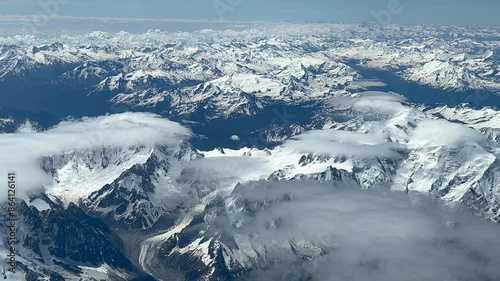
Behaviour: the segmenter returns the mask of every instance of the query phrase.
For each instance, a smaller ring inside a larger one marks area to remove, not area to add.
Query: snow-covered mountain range
[[[0,37],[0,79],[11,104],[19,105],[23,96],[29,96],[38,107],[49,108],[55,105],[43,104],[54,100],[37,91],[42,86],[60,99],[102,100],[117,110],[152,107],[174,116],[184,115],[203,110],[207,118],[254,114],[268,102],[295,102],[317,100],[340,95],[351,89],[365,85],[363,74],[350,67],[350,60],[358,60],[361,66],[394,72],[403,80],[451,91],[484,90],[497,94],[500,88],[498,62],[498,29],[480,29],[475,36],[462,35],[462,28],[414,27],[376,27],[349,25],[279,25],[259,27],[243,31],[220,31],[208,30],[192,33],[167,33],[152,31],[145,34],[131,34],[124,32],[113,34],[98,32],[75,36],[64,35],[57,38],[39,38],[31,36]]]
[[[291,280],[366,280],[370,275],[376,280],[457,280],[497,280],[500,274],[494,265],[500,262],[495,240],[500,230],[500,115],[496,98],[500,87],[498,67],[499,29],[491,28],[425,27],[312,24],[260,25],[244,31],[202,31],[190,33],[164,33],[156,30],[143,34],[93,32],[88,34],[41,38],[30,36],[0,37],[0,144],[1,170],[18,171],[20,179],[18,249],[20,274],[13,276],[24,280]],[[442,92],[443,96],[460,96],[470,104],[425,102],[426,96]],[[7,224],[1,223],[2,233],[7,233]],[[414,275],[422,271],[429,275]]]

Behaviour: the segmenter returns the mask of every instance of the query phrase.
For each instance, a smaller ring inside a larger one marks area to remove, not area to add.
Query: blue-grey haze
[[[58,1],[62,3],[57,9],[57,15],[66,16],[91,17],[175,18],[188,19],[222,19],[230,21],[240,20],[244,21],[263,20],[355,22],[372,22],[376,20],[386,23],[407,24],[469,25],[478,26],[500,26],[500,1],[496,0],[1,0],[0,5],[0,15],[30,15],[40,13],[43,3],[54,2]],[[392,4],[392,12],[389,19],[386,13],[380,11],[389,11]],[[373,15],[380,15],[379,19]]]

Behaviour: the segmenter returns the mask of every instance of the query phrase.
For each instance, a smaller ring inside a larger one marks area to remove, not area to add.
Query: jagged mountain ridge
[[[485,90],[495,93],[500,89],[498,66],[498,42],[492,38],[499,32],[494,29],[477,30],[487,39],[474,39],[465,35],[456,37],[448,35],[463,32],[460,28],[418,27],[371,27],[351,25],[282,25],[265,27],[250,31],[203,31],[188,34],[153,31],[143,34],[93,32],[82,36],[65,36],[55,39],[28,37],[1,37],[0,65],[1,81],[4,86],[26,84],[6,93],[10,103],[20,105],[15,96],[28,96],[37,102],[32,107],[50,107],[55,105],[43,104],[42,97],[52,101],[51,97],[34,93],[36,83],[48,91],[56,87],[53,94],[61,100],[101,101],[101,111],[153,108],[170,116],[182,116],[205,110],[205,118],[254,115],[267,103],[275,101],[290,103],[323,99],[344,94],[351,89],[361,88],[363,75],[346,65],[346,61],[356,59],[364,66],[396,72],[401,79],[449,91]],[[386,34],[389,29],[392,35],[389,39]],[[26,85],[27,78],[31,85]]]

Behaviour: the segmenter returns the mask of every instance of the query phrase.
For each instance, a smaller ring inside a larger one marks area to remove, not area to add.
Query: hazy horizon
[[[109,0],[104,3],[96,0],[42,0],[38,1],[30,0],[4,0],[0,5],[0,16],[5,19],[5,15],[29,16],[34,15],[42,16],[78,18],[87,18],[91,17],[106,18],[181,19],[187,21],[198,20],[240,22],[265,21],[299,21],[316,22],[320,21],[335,22],[357,23],[441,25],[478,26],[489,26],[496,27],[500,26],[500,19],[497,15],[500,10],[500,1],[486,0],[476,1],[458,0],[454,1],[448,0],[435,1],[429,0],[358,0],[344,1],[312,0],[307,1],[295,0],[187,0],[183,1],[173,0],[160,1],[156,0],[137,1],[129,0]]]

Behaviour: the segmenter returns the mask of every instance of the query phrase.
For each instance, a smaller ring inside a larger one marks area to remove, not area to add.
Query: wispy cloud
[[[406,148],[402,145],[389,142],[385,139],[383,135],[369,134],[364,134],[356,132],[344,131],[330,129],[328,130],[323,130],[311,131],[299,136],[292,138],[283,145],[294,148],[304,153],[315,153],[333,156],[340,156],[369,157],[399,157],[398,151]]]
[[[486,143],[486,137],[481,133],[462,124],[451,123],[451,122],[444,120],[424,120],[419,123],[412,135],[412,139],[420,143],[424,142],[428,145],[443,146],[455,146],[461,143],[472,141],[478,143]]]
[[[152,146],[158,144],[170,145],[179,143],[181,139],[187,138],[192,134],[189,130],[178,124],[152,114],[140,113],[126,113],[93,118],[76,119],[65,121],[47,131],[37,132],[6,134],[0,134],[0,173],[6,175],[9,171],[16,172],[18,176],[20,192],[52,183],[52,177],[48,175],[41,169],[39,161],[41,157],[64,154],[74,150],[83,150],[104,147],[126,147],[138,145]],[[5,200],[6,194],[1,193],[0,200]]]
[[[240,213],[235,219],[240,223],[231,231],[244,235],[249,235],[250,243],[258,248],[266,249],[266,253],[281,253],[282,263],[265,270],[252,273],[246,280],[349,280],[353,281],[372,280],[388,281],[475,280],[495,280],[500,278],[500,269],[496,266],[500,261],[500,246],[496,242],[500,227],[492,223],[482,222],[459,212],[445,207],[424,196],[412,200],[400,193],[343,188],[313,183],[271,182],[258,182],[242,186],[237,190],[241,202],[248,208],[261,205],[252,202],[267,202],[264,208],[257,208]],[[291,254],[290,243],[294,244],[295,253],[303,253],[303,261]]]
[[[334,106],[347,107],[363,112],[370,111],[374,111],[378,112],[382,114],[394,114],[403,111],[405,108],[401,103],[407,100],[402,96],[385,92],[373,91],[367,91],[365,92],[361,92],[349,97],[337,97],[327,100],[327,103]]]

